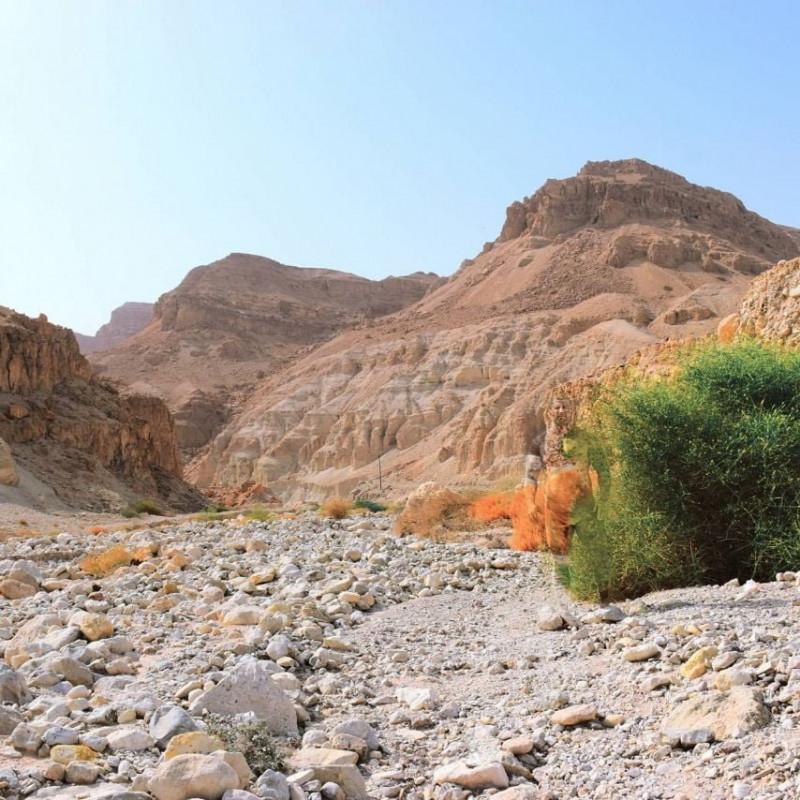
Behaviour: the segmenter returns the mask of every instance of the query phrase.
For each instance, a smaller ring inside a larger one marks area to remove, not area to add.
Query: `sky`
[[[264,255],[288,264],[337,268],[376,279],[420,270],[448,274],[499,234],[507,204],[533,193],[548,177],[569,177],[589,160],[639,157],[739,196],[749,208],[777,222],[800,227],[800,5],[794,0],[673,0],[665,4],[632,0],[60,0],[0,0],[0,304],[92,334],[123,301],[151,301],[176,286],[190,269],[237,251]]]

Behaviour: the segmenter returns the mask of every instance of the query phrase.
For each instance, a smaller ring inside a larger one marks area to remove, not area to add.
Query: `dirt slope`
[[[385,493],[401,495],[421,479],[469,483],[519,474],[525,454],[533,450],[543,435],[542,402],[550,386],[620,362],[644,345],[663,339],[705,334],[736,309],[751,279],[777,260],[796,256],[800,250],[786,230],[749,211],[733,195],[691,184],[682,177],[639,160],[590,163],[574,178],[547,181],[533,196],[510,206],[500,236],[440,287],[406,310],[338,336],[264,381],[235,418],[187,470],[200,486],[236,486],[253,479],[290,498],[377,489],[379,455]]]
[[[185,455],[191,455],[213,438],[257,382],[308,348],[324,341],[343,329],[398,310],[420,299],[429,289],[442,281],[430,272],[375,281],[335,270],[291,267],[257,256],[235,253],[219,261],[193,269],[176,289],[162,296],[154,306],[152,320],[142,332],[106,352],[92,354],[90,361],[97,372],[126,382],[138,392],[152,394],[165,400],[175,417],[179,446]]]

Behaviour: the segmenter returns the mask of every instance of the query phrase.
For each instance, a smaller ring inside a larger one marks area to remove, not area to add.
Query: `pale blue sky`
[[[90,333],[124,300],[151,300],[176,285],[190,268],[238,250],[266,255],[290,264],[335,267],[375,278],[421,270],[449,273],[499,232],[507,204],[535,190],[546,178],[572,175],[588,160],[641,157],[681,173],[696,182],[734,192],[752,209],[778,222],[800,226],[800,3],[776,0],[600,0],[257,0],[0,0],[0,303]]]

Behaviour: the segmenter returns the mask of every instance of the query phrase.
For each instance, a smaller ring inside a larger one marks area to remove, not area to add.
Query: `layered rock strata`
[[[187,508],[199,505],[201,497],[181,479],[181,466],[171,417],[165,405],[156,398],[131,394],[125,395],[106,381],[95,379],[70,330],[52,325],[42,316],[35,320],[0,307],[0,440],[4,440],[18,478],[11,481],[10,466],[0,501],[37,505],[45,502],[39,488],[48,486],[67,507],[113,509],[143,497],[161,500],[169,507]]]
[[[202,486],[234,487],[251,480],[292,498],[382,489],[386,495],[404,495],[422,480],[467,484],[521,474],[525,455],[539,450],[545,433],[544,412],[548,390],[562,383],[623,362],[634,352],[659,340],[705,335],[737,308],[753,276],[776,260],[797,256],[799,246],[786,230],[749,211],[731,194],[693,185],[680,176],[637,160],[588,164],[575,178],[547,182],[535,195],[509,207],[500,237],[463,265],[446,283],[407,309],[336,337],[265,380],[218,437],[189,467],[189,475]]]

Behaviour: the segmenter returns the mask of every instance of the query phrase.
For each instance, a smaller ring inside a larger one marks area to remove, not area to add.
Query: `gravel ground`
[[[556,582],[547,556],[391,537],[389,517],[377,516],[332,523],[308,516],[269,522],[179,522],[157,530],[121,531],[90,538],[69,532],[0,543],[0,591],[22,596],[0,602],[0,653],[11,667],[0,672],[0,727],[6,714],[7,741],[0,749],[0,791],[6,797],[160,797],[150,792],[165,769],[163,747],[154,742],[153,712],[168,705],[189,712],[203,727],[199,708],[222,681],[232,681],[248,700],[240,677],[243,664],[266,668],[293,705],[300,729],[285,738],[287,751],[358,750],[358,771],[370,796],[411,800],[464,800],[474,795],[510,792],[508,800],[543,798],[800,798],[800,630],[797,579],[790,573],[773,583],[703,587],[660,593],[607,609],[574,603]],[[275,775],[241,786],[272,800],[337,800],[337,790],[308,774],[295,774],[289,784]],[[87,549],[98,553],[118,544],[137,549],[140,562],[92,579],[77,564]],[[91,769],[54,765],[56,741],[84,742],[94,753]],[[343,736],[338,723],[355,718],[377,737],[368,748],[358,736]]]

